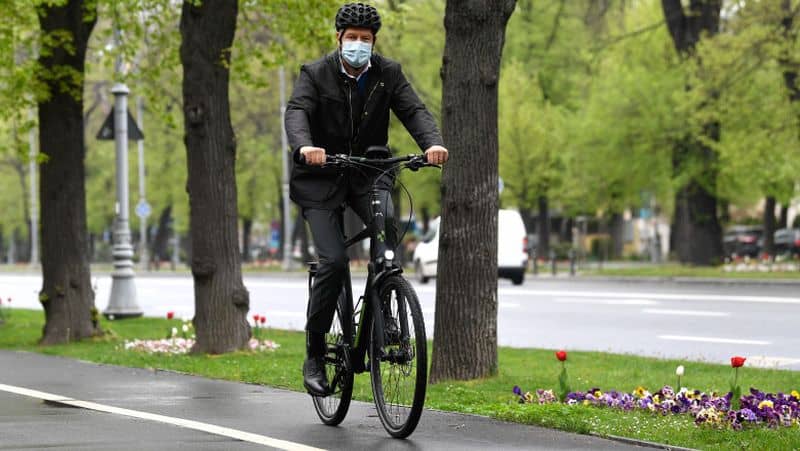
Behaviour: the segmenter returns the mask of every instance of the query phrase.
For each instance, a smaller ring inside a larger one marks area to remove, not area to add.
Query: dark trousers
[[[345,245],[345,237],[343,233],[343,209],[328,210],[308,208],[303,208],[303,215],[310,227],[319,261],[317,274],[314,280],[309,304],[306,331],[324,333],[328,332],[334,316],[337,300],[342,290],[349,262]],[[385,243],[370,242],[371,256],[381,255],[387,249],[395,249],[397,237],[397,228],[395,223],[393,202],[389,191],[381,190],[379,194],[384,211],[382,216],[385,220],[386,239]],[[373,218],[369,193],[348,195],[346,203],[361,219],[365,224],[369,224]]]

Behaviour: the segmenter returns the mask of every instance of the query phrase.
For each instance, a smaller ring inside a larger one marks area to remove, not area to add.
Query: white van
[[[516,285],[522,284],[524,280],[524,275],[528,257],[527,252],[527,236],[523,221],[518,211],[514,210],[499,210],[498,215],[498,277],[509,278]],[[438,254],[440,217],[430,221],[428,232],[417,246],[414,252],[413,261],[417,278],[422,283],[427,283],[430,278],[436,276]]]

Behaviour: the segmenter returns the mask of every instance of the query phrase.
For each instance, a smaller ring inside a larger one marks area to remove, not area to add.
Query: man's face
[[[347,41],[359,41],[371,44],[374,44],[374,40],[375,38],[370,28],[348,28],[337,33],[337,39],[340,43]]]

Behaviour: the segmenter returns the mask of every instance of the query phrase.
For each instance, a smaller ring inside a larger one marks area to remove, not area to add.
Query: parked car
[[[740,257],[747,256],[755,258],[760,254],[763,243],[763,228],[759,226],[752,226],[736,225],[730,227],[725,233],[723,237],[723,251],[727,257]]]
[[[793,229],[786,228],[777,230],[774,234],[774,242],[776,253],[781,254],[800,255],[800,229],[797,228]]]
[[[522,284],[524,280],[525,269],[527,265],[528,240],[524,224],[518,210],[499,210],[498,215],[498,276],[502,278],[509,278],[516,285]],[[422,283],[427,283],[429,279],[436,276],[438,255],[440,218],[437,217],[430,222],[428,231],[417,246],[414,252],[413,260],[417,279]]]

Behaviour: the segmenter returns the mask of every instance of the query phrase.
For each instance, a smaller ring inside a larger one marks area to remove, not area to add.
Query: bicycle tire
[[[397,438],[405,438],[413,432],[419,421],[424,405],[427,380],[427,344],[423,317],[416,293],[408,282],[397,274],[388,277],[377,290],[382,308],[388,307],[389,316],[379,311],[385,319],[383,349],[378,349],[376,339],[378,332],[373,319],[370,344],[370,367],[373,396],[381,423],[390,435]],[[396,321],[393,327],[388,324],[389,317]]]
[[[324,397],[312,396],[314,407],[319,417],[324,424],[332,426],[340,424],[346,416],[352,398],[353,382],[354,377],[349,354],[352,342],[352,317],[348,300],[343,290],[337,302],[336,312],[331,325],[331,329],[326,335],[327,352],[325,357],[327,378],[332,389],[332,394]]]

